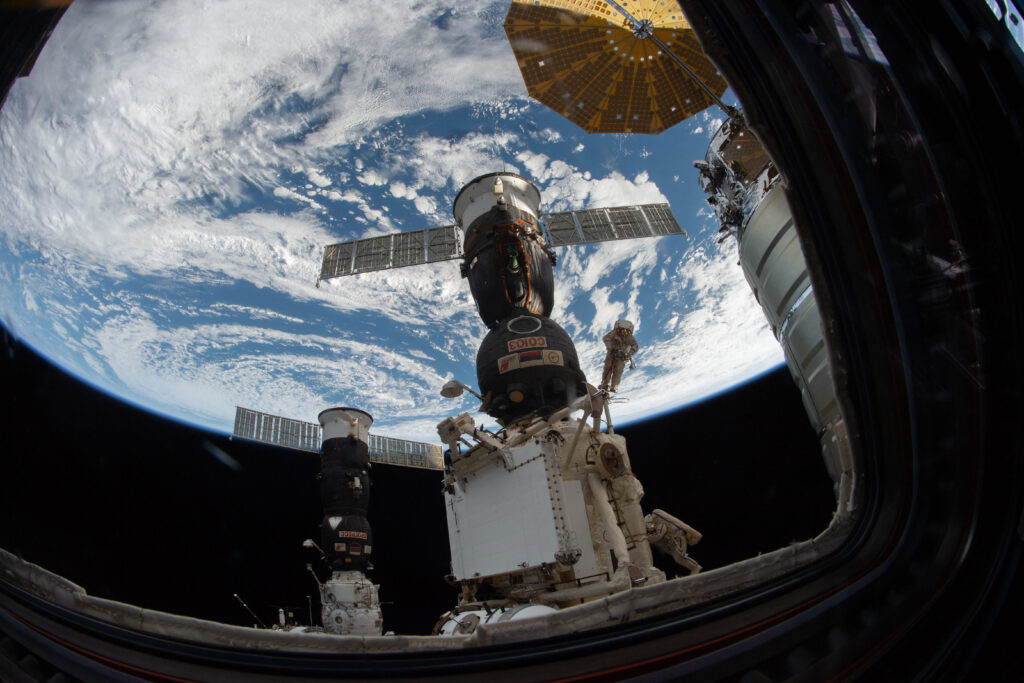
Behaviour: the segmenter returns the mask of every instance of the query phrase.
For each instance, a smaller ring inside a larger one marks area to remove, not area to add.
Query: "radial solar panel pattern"
[[[631,23],[604,0],[513,0],[505,21],[505,30],[530,95],[588,132],[657,133],[712,105],[712,99],[650,39],[634,37]],[[728,86],[704,53],[677,4],[655,0],[636,0],[618,3],[636,19],[652,21],[654,35],[690,67],[720,97]]]
[[[301,421],[236,406],[236,413],[233,436],[272,445],[319,453],[321,440],[321,428],[319,424]],[[444,470],[442,450],[440,445],[368,434],[368,454],[370,462],[425,469]]]

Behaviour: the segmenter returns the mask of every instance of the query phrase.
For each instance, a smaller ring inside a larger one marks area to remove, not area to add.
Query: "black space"
[[[313,620],[318,622],[315,583],[304,567],[311,562],[322,579],[330,574],[314,552],[300,548],[304,538],[316,538],[321,514],[315,456],[237,440],[184,425],[130,406],[65,374],[5,333],[0,369],[3,426],[0,484],[0,546],[82,585],[90,594],[169,612],[248,626],[254,622],[232,596],[239,593],[265,623],[275,620],[278,606],[292,607],[299,622],[308,623],[306,596],[313,596]],[[817,535],[828,524],[835,504],[817,445],[789,373],[782,367],[742,387],[689,408],[618,431],[627,437],[633,469],[645,486],[644,510],[660,507],[693,525],[706,536],[691,552],[707,570]],[[375,536],[373,578],[381,587],[386,630],[424,635],[456,601],[455,591],[442,581],[450,566],[439,473],[376,465],[369,514]],[[242,466],[236,471],[213,455],[220,448]],[[673,576],[675,564],[662,556],[658,564]]]
[[[689,551],[705,570],[722,566],[816,536],[827,527],[835,508],[832,486],[820,453],[820,448],[788,370],[783,366],[745,385],[673,413],[616,430],[626,437],[633,470],[644,486],[643,510],[662,508],[700,531],[705,537]],[[671,576],[676,575],[674,562],[657,562]]]

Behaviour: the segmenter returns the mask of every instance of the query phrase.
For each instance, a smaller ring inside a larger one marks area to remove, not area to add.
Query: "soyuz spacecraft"
[[[235,436],[321,453],[320,489],[325,514],[320,529],[321,547],[333,575],[320,585],[323,627],[328,633],[378,635],[382,628],[377,586],[365,577],[372,557],[372,532],[367,517],[371,461],[441,470],[451,556],[450,582],[459,589],[458,605],[437,623],[435,635],[471,634],[478,624],[539,616],[642,585],[663,582],[667,576],[653,564],[652,545],[665,551],[692,574],[701,567],[686,551],[702,534],[662,509],[644,515],[640,503],[644,490],[632,471],[624,437],[614,433],[606,393],[587,384],[571,337],[549,317],[554,303],[554,246],[684,233],[665,204],[541,214],[538,187],[522,176],[502,171],[477,177],[461,189],[454,202],[455,225],[328,245],[319,279],[457,258],[487,329],[476,358],[480,410],[495,418],[502,429],[495,432],[478,428],[469,413],[443,419],[436,428],[446,451],[441,446],[370,435],[371,415],[355,408],[332,408],[319,414],[320,426],[238,407],[234,432]],[[467,386],[453,379],[441,392],[454,398]]]
[[[370,462],[441,469],[459,603],[437,626],[438,635],[475,633],[466,638],[357,638],[240,628],[98,598],[66,579],[0,549],[3,647],[0,668],[22,678],[220,678],[288,676],[463,677],[491,669],[518,679],[647,677],[761,680],[778,677],[960,675],[999,670],[1013,638],[997,633],[1016,616],[1005,605],[1012,589],[1020,522],[1004,512],[1020,501],[1020,468],[994,440],[978,437],[1012,421],[1020,401],[1002,400],[1006,383],[981,381],[1007,374],[1005,322],[1019,320],[1019,308],[1003,304],[1001,280],[987,287],[962,264],[961,238],[973,269],[996,273],[1010,243],[1004,221],[973,221],[981,199],[990,216],[1012,215],[1012,176],[987,173],[973,150],[993,141],[1015,120],[1006,93],[1020,91],[1019,44],[1005,27],[1019,20],[1003,3],[961,3],[929,14],[858,12],[872,3],[813,3],[794,14],[785,3],[684,3],[701,11],[702,32],[744,92],[758,98],[763,125],[774,126],[780,154],[800,173],[791,180],[819,252],[808,270],[782,176],[739,119],[726,122],[697,168],[726,238],[735,237],[741,265],[798,384],[836,488],[835,516],[821,534],[698,576],[662,583],[645,562],[650,545],[669,547],[684,566],[698,534],[659,510],[639,519],[639,492],[622,439],[585,423],[596,399],[582,392],[566,346],[555,349],[542,299],[524,256],[558,246],[552,222],[532,224],[545,242],[478,223],[481,251],[466,256],[472,222],[457,214],[459,225],[333,249],[337,269],[418,259],[461,258],[493,342],[478,358],[481,398],[502,426],[496,433],[478,429],[465,414],[443,420],[438,429],[447,448],[371,435],[371,416],[357,409],[329,409],[317,425],[239,409],[237,435],[322,453],[321,493],[325,512],[321,538],[333,575],[322,586],[324,631],[375,634],[381,630],[376,588],[367,578],[373,541],[365,514]],[[521,17],[531,5],[560,19],[575,7],[625,16],[642,49],[660,29],[637,9],[678,5],[649,0],[514,0],[513,48],[545,44],[522,32],[591,31],[584,21],[533,22]],[[590,93],[546,88],[583,121],[630,127],[664,122],[630,111],[629,80],[616,75],[610,89],[576,78]],[[528,82],[549,86],[559,60],[537,51],[517,58]],[[663,60],[630,53],[599,34],[601,47],[638,76],[654,72]],[[493,176],[463,193],[488,212],[499,208]],[[569,40],[558,41],[572,67],[602,70]],[[812,282],[844,282],[818,307]],[[584,235],[584,211],[563,221],[567,234]],[[829,125],[852,104],[872,112]],[[915,115],[939,102],[947,106],[935,121]],[[900,193],[868,192],[895,177]],[[972,89],[947,69],[950,54]],[[948,136],[945,131],[989,131],[980,137]],[[935,186],[958,189],[936,203]],[[664,87],[645,87],[651,97],[667,97]],[[820,198],[853,197],[837,208]]]

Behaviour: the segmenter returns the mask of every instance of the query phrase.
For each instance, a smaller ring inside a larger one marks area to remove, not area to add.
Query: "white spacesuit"
[[[621,319],[616,321],[613,330],[604,336],[603,340],[607,350],[600,389],[616,392],[626,361],[630,362],[631,367],[636,367],[631,358],[638,349],[638,345],[632,334],[634,327],[632,321]]]

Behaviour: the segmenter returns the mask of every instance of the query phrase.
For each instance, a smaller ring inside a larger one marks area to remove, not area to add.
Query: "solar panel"
[[[236,406],[236,412],[233,436],[278,446],[319,453],[321,441],[321,428],[319,424],[300,421]],[[444,470],[442,449],[440,445],[381,436],[370,434],[368,445],[369,458],[371,462],[434,470]]]
[[[583,242],[583,237],[581,229],[576,217],[576,212],[569,212],[541,215],[541,222],[547,229],[547,241],[553,246],[558,246],[576,244]]]
[[[385,235],[358,241],[354,245],[353,273],[359,273],[387,269],[391,262],[393,235]]]
[[[455,224],[425,229],[426,237],[425,241],[427,254],[427,262],[432,262],[462,258],[462,237],[461,232]]]
[[[412,441],[370,434],[368,443],[370,460],[374,462],[426,469],[444,470],[442,449],[440,445]]]
[[[320,278],[320,280],[352,274],[352,261],[354,242],[347,242],[328,245],[325,249]]]
[[[260,442],[294,449],[319,452],[321,440],[321,428],[319,424],[304,422],[236,406],[236,414],[233,435]]]
[[[330,245],[325,248],[320,280],[355,274],[462,258],[462,244],[460,231],[454,224],[427,229],[386,235]]]
[[[648,38],[639,37],[622,13],[603,0],[513,0],[503,25],[529,95],[588,132],[623,133],[657,133],[712,105],[713,100],[687,72],[688,68],[720,98],[728,85],[704,52],[697,38],[676,3],[662,0],[619,0],[624,9],[638,19],[648,21]],[[668,53],[668,49],[687,66],[684,70]]]
[[[391,235],[391,250],[390,259],[391,267],[402,267],[420,264],[426,262],[426,251],[424,242],[426,234],[425,230],[405,233],[399,233]]]
[[[651,204],[640,207],[652,230],[657,235],[662,236],[682,234],[687,235],[676,220],[668,204]]]
[[[458,259],[462,257],[462,234],[455,224],[436,227],[403,233],[396,233],[354,241],[332,244],[325,248],[322,269],[318,281],[343,276],[441,261]],[[545,239],[553,246],[559,246],[646,237],[685,234],[673,215],[667,203],[542,214],[541,220],[545,230]]]
[[[685,233],[674,217],[668,204],[644,205],[542,214],[541,219],[547,233],[546,238],[551,245],[559,246],[646,237],[655,237]]]

